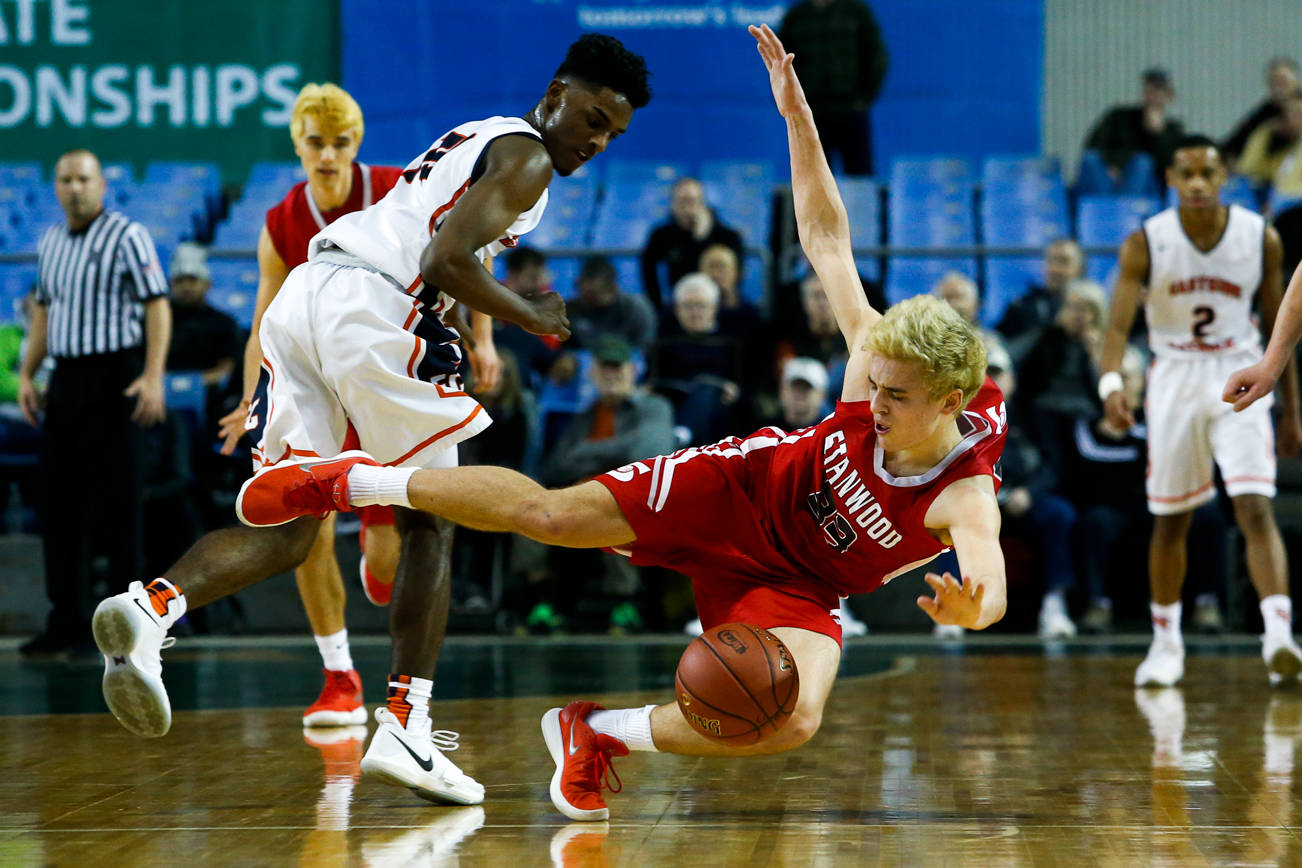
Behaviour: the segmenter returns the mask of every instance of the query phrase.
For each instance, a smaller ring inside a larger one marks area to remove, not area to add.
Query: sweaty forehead
[[[571,95],[571,100],[574,107],[585,111],[594,107],[602,110],[616,129],[622,132],[628,125],[634,111],[626,96],[607,86],[594,86],[581,79],[575,78],[567,82]]]
[[[923,373],[917,363],[895,359],[874,353],[869,366],[869,375],[879,388],[903,391],[912,391],[921,389],[923,384]]]
[[[1175,168],[1197,171],[1207,168],[1218,168],[1221,164],[1219,154],[1215,148],[1208,146],[1201,146],[1181,149],[1175,152],[1174,163]]]

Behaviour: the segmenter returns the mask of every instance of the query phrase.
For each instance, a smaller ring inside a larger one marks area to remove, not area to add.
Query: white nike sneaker
[[[1074,638],[1077,634],[1077,628],[1068,615],[1063,604],[1061,597],[1054,595],[1045,595],[1038,619],[1038,632],[1039,638],[1049,640]]]
[[[441,752],[458,750],[459,733],[443,730],[420,734],[408,733],[389,709],[382,706],[375,709],[375,720],[379,725],[361,762],[362,773],[388,784],[409,788],[416,795],[427,800],[442,803],[468,805],[480,804],[485,796],[483,786],[464,773]]]
[[[148,593],[141,581],[130,583],[128,591],[102,600],[93,614],[92,629],[96,643],[105,660],[105,670],[102,682],[103,693],[108,707],[125,728],[142,737],[160,737],[169,730],[171,721],[170,702],[161,678],[161,649],[172,646],[174,639],[166,636],[165,616],[179,617],[185,608],[181,598]],[[160,615],[157,607],[163,607],[167,615]]]
[[[1133,684],[1138,687],[1172,687],[1182,679],[1184,671],[1184,647],[1182,641],[1155,637],[1145,658],[1136,671]]]
[[[962,641],[965,636],[965,629],[957,625],[935,624],[932,631],[932,634],[934,638],[943,642]]]
[[[698,637],[704,633],[702,622],[699,618],[695,618],[687,623],[683,629],[684,634],[693,637]]]
[[[1302,651],[1294,640],[1291,634],[1279,632],[1262,635],[1263,648],[1262,655],[1269,671],[1270,685],[1275,686],[1296,683],[1302,673]]]
[[[849,638],[865,636],[869,633],[867,625],[856,616],[850,608],[846,599],[842,598],[840,602],[839,615],[839,621],[842,628],[843,638]]]

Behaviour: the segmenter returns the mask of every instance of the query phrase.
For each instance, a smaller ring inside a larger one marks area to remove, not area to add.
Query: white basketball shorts
[[[1145,403],[1148,432],[1148,470],[1146,486],[1149,510],[1154,515],[1173,514],[1189,511],[1214,498],[1213,463],[1219,467],[1229,496],[1256,494],[1272,497],[1276,494],[1276,467],[1274,435],[1270,411],[1274,399],[1270,395],[1238,414],[1231,407],[1220,399],[1230,373],[1257,362],[1260,353],[1248,352],[1189,359],[1156,358],[1148,372]]]
[[[263,316],[260,333],[264,361],[259,384],[249,409],[248,429],[253,431],[255,471],[285,461],[309,463],[355,447],[366,451],[384,465],[410,467],[456,466],[456,444],[486,428],[492,421],[477,401],[465,392],[456,371],[461,357],[455,334],[429,311],[423,317],[414,299],[381,274],[359,267],[312,261],[294,268]]]

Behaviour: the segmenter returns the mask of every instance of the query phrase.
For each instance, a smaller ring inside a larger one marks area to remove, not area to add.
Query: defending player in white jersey
[[[127,728],[143,736],[162,736],[172,720],[158,655],[167,630],[187,608],[203,605],[301,562],[324,515],[284,516],[284,494],[309,471],[343,459],[348,440],[393,467],[450,467],[456,465],[456,443],[488,425],[490,420],[456,375],[461,349],[444,319],[454,300],[542,335],[569,336],[563,301],[554,292],[524,299],[493,279],[482,258],[513,244],[540,220],[553,174],[569,175],[626,131],[634,111],[650,101],[645,62],[612,37],[588,34],[575,41],[538,104],[522,118],[497,117],[461,125],[443,136],[409,165],[391,192],[371,208],[341,217],[313,239],[308,261],[291,272],[262,319],[263,372],[248,412],[261,467],[241,490],[236,512],[248,527],[228,528],[203,537],[161,578],[101,602],[92,625],[105,662],[104,691],[109,707]],[[432,730],[428,710],[434,671],[446,628],[451,578],[434,557],[450,539],[450,523],[404,508],[395,517],[403,543],[392,599],[390,627],[393,644],[387,707],[375,711],[379,725],[362,762],[363,773],[431,800],[471,805],[482,801],[485,789],[439,752],[457,748],[456,733]]]
[[[1146,485],[1149,509],[1155,518],[1149,553],[1153,641],[1134,678],[1137,686],[1172,686],[1183,676],[1184,650],[1180,629],[1182,587],[1186,569],[1186,541],[1193,510],[1214,497],[1213,462],[1219,467],[1246,544],[1249,575],[1259,595],[1264,623],[1263,652],[1272,684],[1296,680],[1302,671],[1302,652],[1293,641],[1286,555],[1273,511],[1276,473],[1275,453],[1294,455],[1302,438],[1295,365],[1290,361],[1284,373],[1278,443],[1273,433],[1268,400],[1236,415],[1220,400],[1221,386],[1232,372],[1261,358],[1260,341],[1251,306],[1258,296],[1265,328],[1271,329],[1280,303],[1282,246],[1278,233],[1258,215],[1238,206],[1222,206],[1218,194],[1227,176],[1216,145],[1204,136],[1189,136],[1178,145],[1166,178],[1178,194],[1179,204],[1152,217],[1123,242],[1110,324],[1101,357],[1099,391],[1110,423],[1125,429],[1134,421],[1121,385],[1119,366],[1141,293],[1147,288],[1145,306],[1154,361],[1148,374],[1146,408],[1149,468]]]

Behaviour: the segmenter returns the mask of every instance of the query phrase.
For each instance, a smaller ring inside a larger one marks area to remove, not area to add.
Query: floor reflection
[[[451,808],[427,808],[429,822],[411,829],[364,829],[361,848],[361,864],[370,868],[388,868],[392,866],[423,865],[453,866],[458,864],[457,853],[473,834],[483,827],[486,813],[482,806]]]

